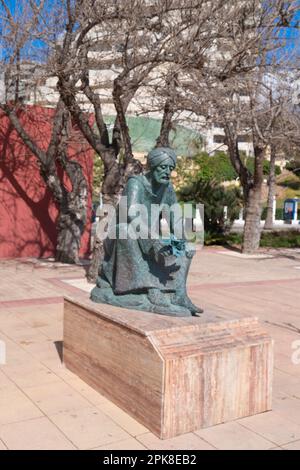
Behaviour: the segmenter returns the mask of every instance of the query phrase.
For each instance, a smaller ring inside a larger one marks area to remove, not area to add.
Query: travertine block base
[[[271,409],[272,370],[273,366],[273,342],[263,330],[256,318],[233,320],[220,319],[210,314],[204,314],[202,318],[173,318],[145,312],[131,311],[110,306],[91,302],[87,297],[80,300],[66,297],[64,315],[64,360],[66,367],[127,412],[162,439],[167,438],[224,422],[266,411]]]

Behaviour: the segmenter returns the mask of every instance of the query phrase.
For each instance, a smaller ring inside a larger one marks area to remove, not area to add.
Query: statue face
[[[152,169],[151,172],[152,177],[157,184],[166,185],[168,185],[170,181],[171,173],[174,170],[175,166],[173,160],[170,158],[168,158],[165,160],[157,166]]]

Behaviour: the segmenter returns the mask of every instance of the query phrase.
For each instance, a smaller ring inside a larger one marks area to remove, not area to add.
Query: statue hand
[[[154,256],[155,259],[158,264],[164,264],[164,260],[170,256],[172,255],[172,249],[171,245],[167,245],[158,241],[156,241],[153,246],[153,250]]]

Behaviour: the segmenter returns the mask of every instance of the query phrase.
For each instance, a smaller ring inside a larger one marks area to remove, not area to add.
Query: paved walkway
[[[61,363],[62,337],[63,295],[68,293],[79,297],[88,287],[84,276],[84,267],[55,267],[45,263],[6,261],[0,262],[0,340],[6,344],[6,364],[0,365],[0,449],[204,449],[300,449],[300,250],[268,251],[269,256],[247,257],[221,249],[205,249],[196,254],[189,280],[189,291],[193,300],[204,307],[206,311],[218,311],[229,317],[254,315],[259,317],[275,340],[275,366],[273,411],[180,436],[172,439],[161,441],[145,428],[66,369]]]

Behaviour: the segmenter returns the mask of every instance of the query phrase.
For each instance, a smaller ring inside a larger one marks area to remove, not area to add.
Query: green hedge
[[[300,231],[291,229],[290,230],[282,231],[262,232],[260,244],[261,247],[284,248],[300,248]],[[217,241],[213,240],[208,237],[206,242],[204,243],[209,244],[236,245],[241,245],[242,243],[243,235],[240,233],[231,233],[220,237]]]
[[[226,153],[220,151],[211,156],[205,152],[200,153],[193,158],[198,168],[197,173],[197,178],[206,181],[214,180],[218,182],[231,181],[237,178],[238,176],[231,163],[229,155]],[[242,159],[250,172],[254,173],[254,158],[242,154]],[[264,176],[269,176],[270,167],[270,163],[268,160],[264,160],[263,167]],[[275,170],[276,176],[281,173],[280,167],[276,165]]]

